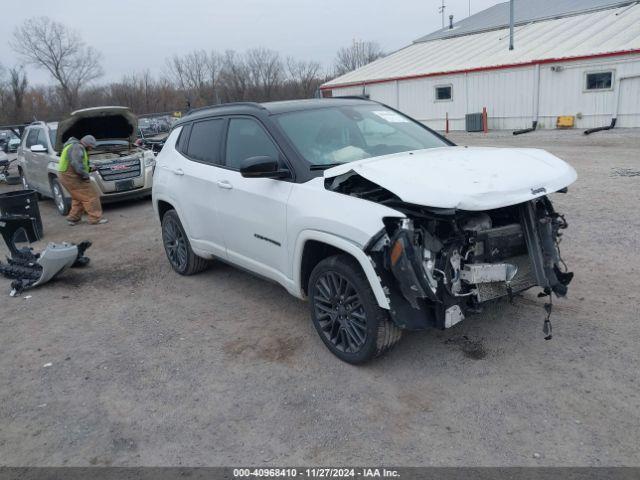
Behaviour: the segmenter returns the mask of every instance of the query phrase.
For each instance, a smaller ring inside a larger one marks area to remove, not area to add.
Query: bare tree
[[[248,70],[251,86],[258,101],[269,101],[276,99],[276,89],[282,82],[284,75],[284,69],[280,56],[277,52],[263,48],[255,48],[246,52],[246,63]]]
[[[222,66],[220,74],[221,87],[223,96],[223,101],[227,102],[236,101],[242,101],[247,99],[249,71],[247,64],[241,56],[237,55],[235,51],[231,50],[227,50],[222,59]]]
[[[349,47],[344,47],[339,50],[337,54],[334,66],[336,75],[342,75],[365,65],[384,56],[384,53],[376,42],[363,41],[354,39]]]
[[[4,67],[0,63],[0,124],[5,123],[9,123],[9,118],[8,114],[9,108],[8,109],[9,101],[9,90],[4,79],[5,73]]]
[[[299,61],[289,57],[287,60],[287,68],[289,77],[296,91],[292,93],[297,97],[306,98],[311,98],[322,81],[320,75],[322,67],[320,63],[315,61]]]
[[[88,83],[100,77],[103,73],[100,63],[100,54],[91,47],[87,46],[77,33],[58,22],[52,20],[47,17],[34,17],[24,21],[22,25],[15,30],[10,44],[13,50],[20,55],[30,64],[48,71],[58,84],[67,109],[72,109],[76,106],[80,89]]]
[[[13,99],[12,117],[16,121],[22,121],[24,113],[23,108],[24,99],[28,84],[28,80],[23,67],[14,67],[9,70],[9,86]]]
[[[221,61],[218,53],[212,52],[208,53],[203,50],[196,50],[183,56],[175,55],[167,60],[167,68],[169,77],[179,89],[183,91],[186,98],[190,105],[195,106],[200,106],[213,103],[217,103],[218,99],[217,91],[218,83],[218,75]]]

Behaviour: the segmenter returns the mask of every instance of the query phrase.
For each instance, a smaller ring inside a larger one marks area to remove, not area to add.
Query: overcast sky
[[[0,62],[5,68],[21,62],[7,45],[14,29],[28,17],[45,15],[76,29],[87,44],[101,52],[105,76],[98,81],[119,80],[123,75],[148,69],[155,74],[163,72],[166,57],[199,49],[223,51],[227,49],[243,50],[260,46],[278,51],[284,56],[318,61],[326,66],[330,66],[338,49],[349,44],[353,38],[375,41],[387,52],[403,47],[415,39],[441,27],[441,15],[437,12],[442,0],[143,0],[108,0],[100,2],[81,0],[31,0],[4,6],[0,31]],[[447,16],[453,13],[455,21],[468,16],[469,0],[445,0]],[[39,84],[51,81],[45,72],[28,67],[29,82]],[[470,0],[472,14],[500,2],[496,0]]]

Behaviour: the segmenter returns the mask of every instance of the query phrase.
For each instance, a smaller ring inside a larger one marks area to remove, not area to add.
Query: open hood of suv
[[[391,192],[404,202],[437,208],[471,210],[488,210],[521,203],[562,189],[575,181],[577,177],[575,170],[565,162],[544,150],[515,148],[457,147],[443,147],[395,154],[361,160],[330,168],[324,172],[324,178],[333,178],[353,172]]]
[[[137,118],[127,107],[113,106],[82,109],[72,112],[69,117],[58,123],[55,149],[60,153],[65,142],[72,137],[79,139],[86,135],[93,135],[98,141],[113,140],[122,140],[131,143],[135,142],[137,131]]]

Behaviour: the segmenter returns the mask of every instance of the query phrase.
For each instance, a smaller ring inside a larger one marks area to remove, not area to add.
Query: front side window
[[[211,164],[221,164],[220,157],[220,144],[224,128],[224,119],[211,119],[194,123],[191,128],[191,132],[187,149],[187,156],[192,159],[198,161]]]
[[[443,86],[436,86],[435,89],[435,100],[438,101],[445,101],[452,100],[452,86],[450,85],[445,85]]]
[[[47,136],[47,135],[44,129],[38,129],[38,133],[37,137],[36,144],[40,145],[48,149]]]
[[[586,73],[586,90],[606,90],[611,89],[612,85],[613,76],[613,72],[609,71],[605,72]]]
[[[337,106],[284,113],[274,117],[276,121],[304,159],[313,166],[325,166],[373,157],[401,152],[448,146],[447,142],[408,117],[377,104]]]
[[[37,144],[38,134],[38,130],[40,129],[34,128],[30,130],[29,131],[26,140],[25,147],[27,148],[31,148],[32,146]]]
[[[259,123],[253,119],[245,118],[231,118],[229,126],[226,149],[226,166],[239,170],[243,161],[249,158],[259,156],[267,156],[279,161],[279,151],[271,139]]]

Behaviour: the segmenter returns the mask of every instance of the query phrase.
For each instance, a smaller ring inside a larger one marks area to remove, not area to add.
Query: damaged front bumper
[[[60,243],[49,243],[41,253],[34,253],[31,248],[17,248],[16,239],[26,240],[30,242],[38,240],[33,220],[27,216],[21,215],[0,217],[0,233],[4,239],[11,255],[7,259],[7,263],[0,262],[0,274],[12,280],[10,296],[14,296],[29,288],[36,287],[50,281],[69,267],[83,267],[89,263],[89,258],[84,255],[86,250],[91,246],[91,242],[85,240],[78,245],[66,242]]]
[[[385,228],[369,242],[365,250],[372,259],[389,300],[391,317],[396,324],[404,329],[417,330],[429,327],[448,328],[462,321],[467,313],[478,312],[484,302],[512,295],[535,286],[541,287],[545,295],[565,296],[573,274],[567,271],[558,247],[562,232],[567,226],[563,216],[556,213],[550,200],[545,196],[522,204],[484,212],[441,212],[410,205],[399,208],[408,218],[385,218]]]

